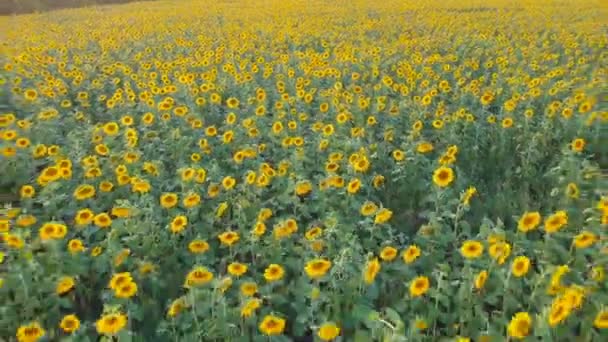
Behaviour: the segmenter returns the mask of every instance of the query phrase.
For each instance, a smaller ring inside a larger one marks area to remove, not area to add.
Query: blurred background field
[[[18,14],[52,10],[57,9],[77,7],[82,7],[95,5],[114,4],[133,2],[133,0],[2,0],[0,3],[0,15]]]

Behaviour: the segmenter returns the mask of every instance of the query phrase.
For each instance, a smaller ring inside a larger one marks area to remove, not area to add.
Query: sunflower
[[[446,187],[450,185],[453,181],[454,179],[454,172],[452,168],[442,166],[434,171],[433,176],[433,181],[437,186],[442,187]]]
[[[90,224],[94,219],[95,215],[90,209],[86,208],[82,209],[77,212],[75,217],[75,221],[77,225],[82,226]]]
[[[573,242],[574,246],[577,248],[582,249],[587,248],[594,244],[598,239],[597,235],[592,232],[588,231],[582,231],[582,232],[575,236]]]
[[[593,323],[596,328],[601,329],[608,329],[608,312],[607,310],[603,310],[598,312],[595,318]]]
[[[312,190],[312,184],[308,181],[302,181],[304,182],[300,182],[297,184],[295,189],[296,195],[301,196],[305,196],[309,194]]]
[[[434,148],[432,144],[428,142],[422,142],[417,145],[416,150],[419,153],[423,154],[427,153],[432,152]]]
[[[568,214],[564,211],[558,211],[545,219],[544,224],[545,231],[548,233],[554,233],[558,231],[567,224],[568,220]]]
[[[509,128],[513,126],[513,119],[509,117],[502,119],[501,126],[504,128]]]
[[[240,238],[239,234],[236,232],[231,231],[227,231],[219,235],[218,238],[223,245],[231,246],[238,242]]]
[[[581,286],[576,285],[572,285],[567,288],[563,294],[562,297],[572,308],[576,309],[580,309],[582,306],[585,294],[586,289]]]
[[[400,162],[398,161],[403,161],[405,158],[405,152],[404,152],[401,150],[395,150],[392,152],[392,156],[394,160]]]
[[[198,254],[204,253],[209,250],[209,245],[206,241],[197,239],[196,239],[194,240],[193,240],[189,243],[188,248],[191,253]]]
[[[572,306],[563,298],[558,298],[553,301],[549,314],[548,320],[550,326],[554,327],[565,321],[570,314],[572,310]]]
[[[17,226],[22,227],[28,227],[34,225],[37,221],[36,217],[32,215],[21,215],[15,222]]]
[[[589,273],[589,274],[591,278],[592,279],[597,282],[602,282],[605,278],[605,271],[603,266],[595,266],[593,267],[592,267]]]
[[[207,193],[210,198],[214,198],[218,196],[220,191],[220,186],[217,184],[210,184],[208,188],[208,189]]]
[[[353,178],[348,184],[347,188],[347,192],[350,194],[354,194],[358,192],[361,186],[361,181],[357,178]]]
[[[166,193],[161,195],[160,200],[160,205],[164,208],[168,209],[173,207],[177,205],[178,201],[178,197],[176,194],[172,193]]]
[[[365,157],[361,157],[363,158],[358,159],[354,166],[355,171],[364,173],[365,172],[369,170],[370,164],[369,160]]]
[[[228,190],[232,189],[235,185],[236,184],[236,180],[232,177],[228,176],[222,180],[222,185],[224,188],[224,189]]]
[[[387,246],[382,249],[380,253],[380,258],[384,261],[391,261],[395,259],[398,254],[398,250],[395,248],[391,246]]]
[[[421,254],[421,252],[420,248],[416,245],[411,245],[403,252],[402,256],[403,260],[406,264],[410,264],[414,262]]]
[[[376,212],[374,222],[376,224],[380,224],[385,223],[391,219],[392,215],[393,214],[391,210],[384,208],[382,208]]]
[[[77,188],[74,192],[73,196],[78,200],[82,200],[86,199],[91,198],[96,195],[95,194],[95,188],[92,186],[87,184],[83,184],[78,187]]]
[[[33,342],[37,341],[46,335],[46,331],[42,328],[38,322],[33,322],[26,325],[23,325],[18,328],[16,335],[18,342]]]
[[[50,240],[51,239],[55,236],[57,228],[57,224],[50,222],[46,223],[45,222],[39,230],[39,236],[42,241]]]
[[[317,334],[320,339],[324,341],[329,341],[334,339],[338,337],[340,334],[341,329],[335,324],[331,322],[329,322],[322,324],[319,328]]]
[[[323,232],[323,230],[319,227],[314,227],[305,232],[305,238],[310,241],[317,239]]]
[[[227,107],[231,109],[234,109],[238,107],[240,102],[239,101],[237,98],[231,97],[227,99],[226,102]]]
[[[254,226],[253,230],[252,231],[253,235],[257,236],[255,237],[259,237],[265,234],[267,228],[264,222],[258,221]]]
[[[259,328],[262,333],[269,336],[278,335],[282,334],[283,330],[284,330],[286,321],[279,317],[271,315],[266,315],[261,323],[260,322]]]
[[[121,273],[117,273],[113,275],[108,285],[111,289],[116,290],[123,285],[133,281],[132,277],[130,273],[131,272],[123,272]]]
[[[34,89],[27,89],[23,94],[26,100],[31,101],[33,101],[37,99],[38,95],[37,91]]]
[[[114,289],[115,290],[115,294],[117,298],[130,298],[134,296],[137,292],[138,288],[136,283],[132,281],[128,281],[121,284]]]
[[[574,139],[571,143],[571,149],[576,152],[582,152],[584,148],[586,143],[584,139],[580,138],[576,138],[578,139]]]
[[[474,187],[469,187],[465,192],[462,198],[462,201],[464,205],[468,206],[470,205],[470,201],[473,197],[473,196],[477,194],[477,189]]]
[[[418,297],[424,295],[428,290],[430,286],[430,282],[427,276],[418,276],[411,281],[409,288],[410,295],[413,297]]]
[[[127,218],[131,215],[131,211],[129,208],[121,207],[113,207],[111,211],[112,216],[116,217],[117,218]]]
[[[536,212],[525,212],[520,218],[518,222],[518,230],[525,233],[535,229],[539,225],[541,221],[541,217],[540,213]]]
[[[569,183],[570,184],[567,184],[566,190],[565,192],[567,197],[574,199],[577,199],[579,196],[580,192],[577,185],[574,183]]]
[[[32,198],[35,194],[36,192],[34,188],[30,185],[25,185],[21,187],[20,192],[20,197],[23,199],[28,198]]]
[[[531,332],[532,328],[532,320],[530,316],[527,312],[517,312],[513,317],[509,323],[507,329],[508,335],[516,339],[523,339],[528,336]]]
[[[424,319],[418,318],[414,321],[414,322],[413,326],[418,330],[422,331],[428,328],[428,324],[427,323]]]
[[[315,260],[308,261],[305,267],[305,270],[308,276],[313,279],[318,279],[324,276],[328,272],[332,265],[331,261],[324,259],[313,259]]]
[[[110,335],[114,335],[124,329],[126,325],[128,320],[127,316],[121,313],[110,313],[102,316],[96,323],[96,329],[99,334]]]
[[[196,267],[187,274],[185,282],[184,287],[188,288],[206,284],[210,282],[215,276],[204,267],[198,266],[200,267]]]
[[[185,208],[192,208],[199,204],[201,199],[200,195],[199,195],[196,193],[192,193],[190,194],[189,194],[184,198],[182,202]]]
[[[281,266],[277,264],[270,264],[264,271],[264,278],[269,282],[277,281],[283,278],[285,272],[282,266]]]
[[[241,263],[235,262],[232,263],[227,266],[227,271],[232,275],[237,276],[237,277],[242,275],[246,272],[248,268],[247,265]]]
[[[62,330],[67,333],[72,333],[80,328],[80,321],[76,315],[72,314],[63,317],[59,325]]]
[[[103,252],[103,248],[99,246],[95,246],[91,251],[91,256],[95,257],[99,256]]]
[[[68,242],[68,250],[71,254],[75,254],[80,252],[84,252],[85,251],[85,247],[82,241],[78,239],[73,239]]]
[[[381,175],[377,175],[373,178],[372,182],[373,186],[377,189],[383,186],[385,181],[385,177]]]
[[[95,216],[93,220],[95,225],[100,228],[106,228],[111,226],[112,224],[112,220],[110,216],[106,213],[102,213],[95,215]]]
[[[256,283],[250,282],[245,282],[241,284],[240,291],[243,296],[250,297],[256,294],[258,290],[258,285],[257,287]]]
[[[251,317],[256,310],[261,307],[261,302],[263,302],[259,299],[254,298],[249,300],[245,303],[241,309],[241,316],[245,318],[247,318]]]
[[[219,218],[222,217],[228,208],[228,202],[223,202],[219,205],[218,204],[217,209],[215,212],[215,217]]]
[[[188,306],[183,298],[178,298],[172,302],[168,310],[167,315],[170,317],[175,317],[180,313]]]
[[[519,256],[514,259],[511,269],[513,275],[516,277],[521,277],[527,274],[530,266],[530,259],[525,256]]]
[[[24,244],[24,242],[19,236],[11,234],[8,234],[4,235],[4,240],[6,244],[10,247],[14,249],[19,249],[23,248]]]
[[[60,278],[55,291],[57,295],[62,295],[67,293],[72,290],[75,286],[75,281],[73,277],[65,276],[67,277],[64,277]]]
[[[370,284],[373,283],[377,275],[381,269],[381,265],[377,257],[367,262],[365,269],[363,273],[364,280],[366,284]]]
[[[484,271],[479,272],[475,278],[474,284],[475,288],[479,290],[483,288],[487,280],[489,274],[488,273],[486,270],[482,270]]]
[[[179,215],[174,218],[170,224],[170,229],[172,233],[176,234],[182,232],[186,227],[188,223],[188,219],[187,217],[183,215]]]
[[[98,155],[103,156],[107,156],[109,153],[110,152],[108,147],[104,144],[99,144],[95,146],[95,151]]]
[[[460,250],[462,255],[466,258],[469,259],[479,258],[482,254],[484,249],[482,244],[480,242],[473,240],[468,240],[463,243]]]
[[[491,244],[488,251],[491,257],[500,265],[504,264],[504,263],[511,253],[511,245],[504,241],[498,241],[492,244]]]

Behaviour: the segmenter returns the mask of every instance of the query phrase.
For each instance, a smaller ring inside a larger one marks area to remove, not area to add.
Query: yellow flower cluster
[[[20,341],[113,339],[158,340],[310,339],[331,340],[501,340],[526,338],[597,341],[608,340],[608,290],[605,276],[608,265],[608,193],[601,170],[606,168],[604,129],[608,116],[606,101],[606,9],[593,0],[571,2],[490,0],[440,1],[268,1],[263,6],[245,1],[184,0],[143,2],[1,17],[0,92],[0,202],[0,295],[3,299],[0,335]]]

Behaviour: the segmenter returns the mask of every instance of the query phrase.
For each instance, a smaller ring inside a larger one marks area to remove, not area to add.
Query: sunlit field
[[[0,340],[8,341],[130,341],[608,341],[608,181],[607,121],[608,7],[600,1],[320,1],[187,1],[133,3],[0,17],[0,199]]]

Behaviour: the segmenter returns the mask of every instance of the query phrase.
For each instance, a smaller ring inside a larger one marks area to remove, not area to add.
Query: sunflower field
[[[527,341],[608,341],[608,137],[607,133],[608,7],[597,0],[331,1],[245,1],[175,0],[92,7],[0,17],[0,200],[0,340],[5,341]]]

